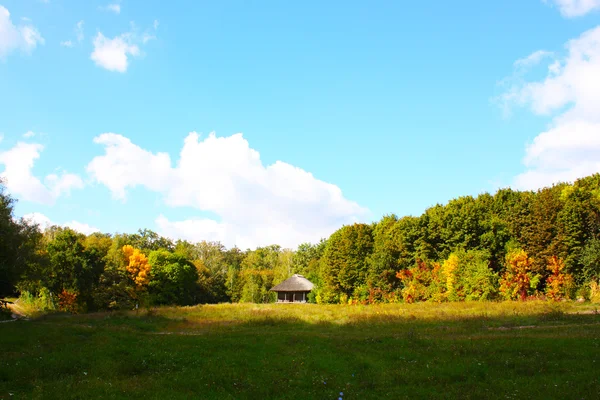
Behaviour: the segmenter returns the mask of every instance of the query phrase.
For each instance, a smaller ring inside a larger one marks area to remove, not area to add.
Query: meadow
[[[0,399],[43,398],[77,399],[81,398],[206,399],[307,399],[491,398],[600,399],[600,316],[595,306],[591,304],[534,302],[464,303],[354,306],[297,304],[227,304],[160,308],[127,312],[76,315],[54,314],[0,324]]]

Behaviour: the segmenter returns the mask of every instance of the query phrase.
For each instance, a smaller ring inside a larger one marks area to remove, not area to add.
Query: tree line
[[[146,229],[133,234],[82,234],[57,225],[42,231],[37,225],[13,217],[14,200],[0,182],[0,296],[18,295],[42,308],[79,312],[96,310],[129,309],[146,305],[185,305],[226,302],[273,302],[276,296],[269,289],[297,272],[316,284],[308,301],[319,303],[362,303],[437,301],[466,301],[541,297],[555,300],[581,298],[600,300],[600,173],[570,183],[562,183],[536,191],[499,190],[494,194],[461,197],[429,208],[419,217],[387,215],[375,223],[346,225],[318,243],[303,243],[293,250],[274,245],[243,251],[236,247],[228,249],[218,242],[172,241]]]

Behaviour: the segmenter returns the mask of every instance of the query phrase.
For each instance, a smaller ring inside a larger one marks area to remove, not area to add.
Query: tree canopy
[[[141,229],[133,234],[112,234],[95,233],[87,236],[67,228],[51,227],[45,230],[13,216],[14,201],[0,184],[0,296],[19,294],[44,303],[46,307],[63,308],[73,312],[96,309],[130,308],[140,304],[186,304],[228,302],[270,302],[276,299],[270,288],[298,272],[316,284],[309,301],[324,303],[364,303],[410,301],[475,301],[499,298],[520,299],[536,296],[557,300],[567,298],[589,298],[600,294],[600,209],[600,173],[570,183],[562,183],[536,191],[499,190],[495,193],[460,197],[429,208],[421,215],[400,217],[390,214],[371,224],[359,223],[343,226],[317,243],[301,243],[297,249],[284,249],[276,244],[243,251],[236,247],[228,249],[219,242],[170,240],[148,229]]]

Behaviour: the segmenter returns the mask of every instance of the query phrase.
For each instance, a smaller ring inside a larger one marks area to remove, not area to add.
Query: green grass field
[[[155,309],[148,311],[78,315],[46,315],[34,319],[0,324],[0,398],[86,399],[91,398],[193,399],[361,399],[442,398],[471,399],[493,398],[510,399],[600,399],[600,316],[590,304],[529,302],[524,303],[467,303],[361,306],[273,305],[237,304]]]

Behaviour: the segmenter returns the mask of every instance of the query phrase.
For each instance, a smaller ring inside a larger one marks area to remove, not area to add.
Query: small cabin
[[[314,286],[312,282],[302,276],[302,275],[296,274],[270,289],[272,291],[277,292],[277,303],[306,303],[307,301],[308,295]]]

